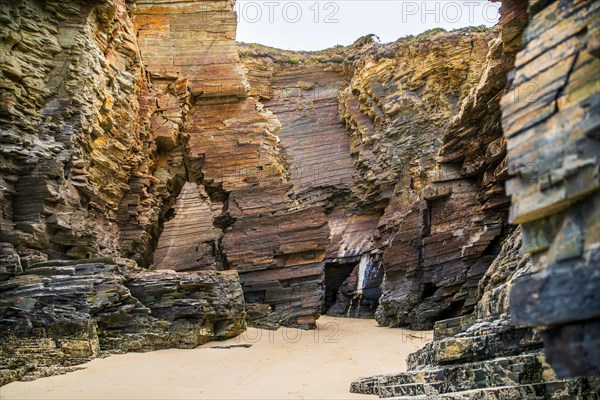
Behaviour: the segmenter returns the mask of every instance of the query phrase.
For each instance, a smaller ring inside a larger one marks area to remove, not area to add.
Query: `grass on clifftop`
[[[402,47],[435,41],[443,36],[489,33],[496,33],[499,28],[495,27],[488,28],[483,26],[469,27],[448,31],[442,28],[433,28],[414,36],[412,35],[400,38],[394,42],[388,43],[379,43],[374,39],[378,37],[373,34],[366,35],[359,38],[351,45],[346,46],[340,45],[317,51],[297,51],[280,49],[260,44],[238,42],[238,50],[240,57],[267,57],[278,63],[296,65],[305,63],[310,65],[319,64],[350,64],[364,54],[370,53],[377,58],[388,58],[393,57],[396,50]]]

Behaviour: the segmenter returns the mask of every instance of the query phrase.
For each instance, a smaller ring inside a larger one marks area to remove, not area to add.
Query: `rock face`
[[[215,263],[239,271],[248,304],[265,303],[272,307],[267,323],[312,327],[319,310],[322,294],[320,289],[324,254],[329,232],[321,209],[300,204],[295,199],[287,165],[281,153],[278,136],[281,123],[254,98],[247,96],[248,85],[235,43],[236,24],[231,1],[193,2],[168,4],[158,1],[137,2],[134,20],[144,64],[159,104],[152,117],[151,129],[169,153],[179,154],[183,160],[183,177],[209,194],[204,209],[189,202],[174,211],[189,218],[205,218],[207,210],[219,210],[216,215],[210,215],[206,221],[212,223],[214,236],[201,244],[208,256],[205,264]],[[177,180],[180,174],[171,160],[167,158],[164,176]],[[186,88],[173,95],[168,92],[172,86]],[[163,248],[159,242],[158,252],[164,252]]]
[[[380,213],[354,208],[352,197],[354,167],[349,144],[349,136],[340,120],[338,98],[343,87],[348,86],[351,63],[346,57],[357,58],[369,49],[357,44],[348,48],[341,47],[336,50],[327,50],[318,56],[308,53],[287,52],[258,45],[241,46],[242,61],[248,71],[248,78],[251,88],[250,94],[258,98],[262,104],[276,115],[281,124],[279,135],[285,161],[288,167],[296,201],[305,207],[322,209],[324,213],[319,217],[327,227],[326,249],[320,269],[326,275],[320,277],[319,284],[325,287],[325,299],[319,302],[320,311],[333,315],[372,316],[379,297],[380,269],[370,261],[370,250]]]
[[[349,47],[338,47],[318,54],[285,52],[256,46],[241,46],[241,60],[235,43],[236,17],[230,1],[182,2],[105,0],[97,3],[50,1],[41,5],[25,0],[2,7],[4,26],[0,127],[2,131],[2,276],[7,277],[46,259],[124,256],[155,270],[238,270],[249,308],[259,312],[262,326],[288,325],[312,328],[319,313],[371,317],[379,305],[378,320],[388,326],[430,327],[435,319],[471,312],[475,285],[491,262],[505,223],[501,178],[494,172],[505,157],[495,110],[486,117],[484,104],[494,104],[510,62],[503,51],[497,30],[468,29],[449,33],[439,31],[381,46],[368,35]]]
[[[413,45],[401,48],[398,55],[381,63],[368,62],[355,76],[342,104],[347,125],[355,128],[351,136],[361,174],[361,198],[368,203],[376,196],[389,201],[379,222],[378,242],[384,247],[382,260],[385,274],[382,286],[382,295],[376,317],[380,324],[390,326],[408,325],[415,328],[430,328],[435,320],[465,314],[473,309],[477,283],[495,256],[495,243],[501,236],[505,222],[504,211],[508,203],[503,197],[502,178],[495,172],[504,157],[498,108],[493,98],[501,93],[511,60],[502,50],[502,40],[489,32],[462,32],[444,34],[444,41],[435,35]]]
[[[523,325],[542,326],[550,358],[560,376],[598,372],[598,228],[598,127],[598,6],[590,1],[530,1],[531,20],[524,44],[520,38],[528,18],[526,1],[503,1],[500,27],[439,30],[381,45],[369,34],[350,45],[313,53],[293,52],[235,43],[236,19],[231,0],[0,1],[0,252],[0,297],[7,329],[5,379],[21,379],[89,359],[98,353],[193,345],[241,331],[245,303],[250,324],[270,328],[282,325],[312,328],[320,314],[373,317],[383,326],[435,327],[435,343],[411,358],[411,368],[429,377],[424,387],[413,372],[389,383],[406,384],[407,395],[434,389],[443,394],[478,387],[472,379],[457,387],[451,377],[468,371],[500,371],[498,379],[483,379],[489,387],[508,386],[502,389],[483,389],[482,396],[513,397],[516,383],[530,385],[555,379],[540,355],[540,335]],[[511,221],[521,225],[526,249],[533,254],[532,267],[516,252],[518,237],[507,224],[510,201],[504,190],[512,196]],[[110,261],[85,263],[84,258],[125,257],[142,269],[131,272]],[[587,382],[564,383],[557,389],[585,391]],[[513,361],[529,375],[515,378],[507,365]],[[29,371],[29,356],[36,352],[38,369]],[[508,293],[513,285],[511,314],[517,324],[509,321]],[[570,366],[568,354],[577,354],[583,363]],[[368,380],[356,390],[373,390],[375,380]],[[57,356],[44,359],[40,346]],[[558,342],[569,335],[569,346],[559,347]],[[59,259],[76,260],[69,266]]]
[[[560,379],[548,364],[541,349],[543,345],[540,334],[530,328],[516,326],[510,318],[513,311],[509,306],[509,293],[520,277],[530,273],[532,266],[530,257],[521,253],[521,234],[518,228],[507,236],[497,257],[479,284],[478,291],[479,300],[474,314],[436,322],[434,326],[434,340],[408,358],[408,372],[362,378],[352,383],[350,391],[356,393],[375,394],[382,398],[407,399],[539,399],[573,399],[594,398],[600,389],[600,378],[582,378]]]
[[[1,383],[56,373],[104,353],[148,350],[170,347],[194,347],[209,340],[235,336],[244,329],[244,301],[236,271],[175,273],[170,271],[124,271],[107,260],[90,264],[82,258],[125,255],[148,267],[164,227],[167,231],[162,242],[174,241],[203,255],[172,260],[165,246],[159,247],[157,268],[188,269],[219,269],[223,259],[215,249],[223,231],[218,229],[181,244],[182,233],[169,231],[186,215],[181,204],[193,205],[192,219],[214,225],[209,211],[220,215],[224,199],[217,195],[213,205],[206,198],[214,192],[204,189],[188,169],[187,138],[178,133],[198,87],[184,79],[152,79],[152,70],[146,70],[137,37],[142,31],[131,19],[136,6],[121,0],[97,1],[1,2],[0,125],[0,197],[1,287],[2,362]],[[225,39],[236,58],[234,36]],[[200,196],[195,200],[190,193],[195,183]],[[76,259],[69,267],[57,258]],[[229,11],[230,3],[214,4]]]
[[[97,259],[84,261],[67,262],[53,261],[35,264],[25,273],[0,283],[0,331],[1,345],[0,385],[16,380],[37,378],[70,370],[73,366],[102,355],[135,351],[146,351],[172,347],[192,348],[211,340],[229,338],[240,334],[245,326],[245,317],[243,295],[238,276],[234,271],[216,272],[202,272],[142,271],[130,262]]]
[[[311,327],[319,313],[322,297],[323,259],[330,233],[322,209],[297,203],[278,139],[279,121],[254,98],[247,97],[247,84],[235,43],[235,15],[230,1],[164,3],[160,1],[140,1],[135,4],[109,0],[91,4],[84,2],[12,2],[2,6],[3,26],[2,96],[0,102],[2,197],[2,275],[6,278],[35,262],[53,259],[119,255],[134,259],[140,266],[176,270],[236,269],[242,275],[248,301],[271,304],[271,323]],[[195,228],[185,231],[190,220]]]
[[[0,203],[2,208],[0,241],[14,245],[24,264],[44,258],[83,258],[93,256],[118,254],[119,231],[117,223],[117,209],[122,198],[129,189],[128,178],[145,156],[146,138],[139,119],[141,106],[137,94],[143,83],[139,52],[124,1],[117,1],[95,5],[85,2],[50,1],[42,3],[31,1],[2,1],[0,11],[2,21],[0,123],[1,190]]]
[[[557,2],[530,2],[528,10],[532,13],[524,38],[524,47],[517,56],[509,91],[502,99],[502,121],[509,157],[500,163],[493,176],[498,180],[507,180],[507,190],[512,196],[511,220],[522,225],[501,240],[500,250],[478,284],[476,312],[472,315],[439,321],[434,324],[434,340],[408,358],[409,372],[363,378],[352,383],[350,391],[398,399],[484,399],[543,398],[547,399],[596,398],[600,390],[598,375],[597,294],[598,204],[594,203],[598,193],[597,138],[589,132],[598,130],[599,117],[592,112],[598,108],[597,75],[590,71],[598,69],[594,36],[598,10],[595,3],[586,1],[567,3]],[[509,1],[502,4],[502,15],[504,50],[513,53],[521,48],[518,33],[526,19],[524,1]],[[532,98],[526,101],[520,95],[527,87]],[[486,156],[491,156],[499,146],[490,144]],[[443,156],[447,149],[443,147],[439,154]],[[490,177],[486,171],[484,182]]]
[[[193,183],[187,182],[183,187],[173,208],[173,214],[170,219],[164,222],[163,230],[154,253],[154,265],[156,269],[167,270],[200,270],[204,269],[219,270],[223,269],[222,261],[217,252],[218,242],[222,231],[213,225],[213,221],[220,213],[222,205],[218,203],[214,205],[203,188]]]
[[[509,168],[521,172],[507,182],[507,191],[512,197],[510,217],[512,223],[522,225],[524,247],[533,255],[534,267],[531,273],[516,282],[510,295],[515,323],[542,328],[547,358],[559,376],[600,375],[600,177],[599,173],[600,155],[600,97],[598,92],[600,61],[599,23],[600,7],[596,1],[553,2],[531,2],[531,19],[526,31],[525,47],[517,57],[511,89],[502,100],[504,134],[508,142]]]
[[[436,319],[468,313],[473,309],[477,283],[498,252],[495,243],[503,234],[508,200],[503,194],[502,162],[506,164],[498,101],[506,82],[506,74],[512,66],[512,54],[505,53],[498,31],[467,29],[449,33],[440,30],[417,38],[403,39],[388,45],[377,45],[370,36],[363,38],[348,48],[336,48],[317,53],[294,53],[253,45],[241,46],[242,60],[247,69],[252,92],[281,121],[280,139],[299,203],[320,206],[324,210],[330,233],[325,259],[326,300],[323,311],[335,315],[372,316],[382,291],[377,317],[380,324],[391,326],[407,325],[418,328],[429,328]],[[330,305],[329,285],[340,286],[334,304]],[[340,284],[334,282],[351,270],[349,277]]]

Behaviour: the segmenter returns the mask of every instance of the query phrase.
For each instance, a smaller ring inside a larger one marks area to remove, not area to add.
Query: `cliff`
[[[597,206],[598,166],[596,133],[599,120],[596,110],[598,105],[597,76],[592,70],[598,70],[597,33],[598,5],[589,1],[568,3],[508,1],[502,4],[503,38],[510,52],[519,51],[515,59],[515,71],[509,75],[508,88],[501,100],[502,126],[508,157],[500,166],[505,169],[506,188],[511,197],[510,221],[521,226],[505,238],[498,254],[479,283],[476,311],[473,315],[435,322],[434,341],[408,357],[409,372],[364,378],[351,383],[351,391],[401,399],[422,398],[463,399],[543,398],[547,399],[594,398],[600,390],[598,377],[597,294]],[[522,42],[517,34],[527,20]]]
[[[516,283],[510,295],[515,321],[520,324],[542,328],[547,358],[560,376],[600,375],[600,298],[598,289],[600,274],[600,215],[600,155],[599,131],[600,125],[600,97],[598,93],[600,78],[599,24],[600,8],[596,2],[575,0],[572,4],[533,2],[530,7],[531,19],[526,31],[527,43],[517,58],[510,91],[502,99],[503,125],[508,144],[509,168],[520,171],[507,184],[507,191],[512,197],[510,221],[523,227],[524,248],[533,255],[534,265],[532,272]]]
[[[465,314],[473,309],[476,285],[498,251],[495,244],[503,233],[508,203],[503,191],[502,163],[506,164],[498,100],[513,62],[511,56],[503,53],[499,30],[467,29],[453,32],[437,31],[385,45],[376,44],[371,37],[364,37],[349,48],[339,47],[315,53],[291,53],[255,45],[244,45],[240,51],[254,95],[277,116],[282,125],[280,137],[299,202],[323,207],[331,233],[325,259],[327,271],[351,267],[353,271],[343,284],[329,313],[339,315],[373,315],[382,283],[377,318],[380,324],[391,326],[407,325],[417,328],[428,328],[437,319]]]
[[[496,115],[481,120],[471,102],[485,103],[500,90],[510,60],[503,59],[497,30],[468,29],[449,33],[439,31],[381,46],[368,36],[351,45],[314,53],[288,53],[255,45],[241,46],[241,60],[235,42],[236,22],[230,1],[172,3],[145,0],[134,3],[110,2],[94,5],[75,3],[55,13],[61,2],[38,5],[24,1],[2,8],[8,21],[4,49],[8,63],[3,64],[3,183],[3,243],[5,276],[46,259],[124,256],[144,267],[182,271],[237,269],[256,324],[270,326],[281,324],[310,327],[321,312],[339,315],[372,316],[379,302],[378,320],[384,325],[430,327],[435,320],[472,311],[475,286],[494,256],[494,241],[502,235],[506,202],[493,171],[504,156]],[[487,129],[481,143],[464,150],[450,137],[479,130],[479,123]],[[49,52],[29,52],[35,40],[53,42]],[[450,211],[458,218],[452,221],[445,216]]]
[[[1,67],[2,95],[0,102],[2,198],[1,240],[6,248],[14,247],[25,267],[31,263],[49,258],[83,258],[93,256],[118,254],[120,232],[118,224],[120,202],[130,189],[130,175],[139,168],[149,151],[143,116],[144,104],[139,95],[145,83],[134,32],[124,2],[114,2],[98,5],[75,2],[50,1],[44,3],[21,1],[2,3],[2,63]]]
[[[0,313],[5,329],[3,381],[40,375],[27,361],[51,372],[106,352],[187,346],[240,333],[245,322],[270,329],[281,325],[312,328],[320,314],[373,318],[386,327],[435,328],[436,341],[410,359],[413,370],[457,364],[456,374],[475,361],[484,370],[504,369],[503,356],[533,366],[533,377],[501,382],[485,378],[491,387],[556,381],[541,355],[542,343],[538,328],[560,376],[580,375],[597,367],[598,190],[597,6],[591,2],[503,1],[500,25],[491,29],[467,28],[449,32],[439,29],[379,45],[370,34],[352,44],[316,52],[292,52],[236,42],[236,19],[232,1],[96,0],[0,1],[0,208]],[[567,355],[572,349],[586,362],[570,367]],[[379,387],[372,378],[356,387],[373,393]],[[532,260],[517,252],[520,233]],[[471,382],[459,387],[446,386],[443,393],[469,389]],[[423,382],[400,378],[391,386]],[[55,331],[47,327],[50,320],[66,326]],[[587,383],[579,381],[570,384],[582,393]],[[575,331],[565,350],[557,345]],[[560,299],[568,295],[575,299],[564,308]],[[60,362],[38,350],[50,348]],[[73,303],[63,314],[50,311]],[[522,224],[517,231],[507,223]]]

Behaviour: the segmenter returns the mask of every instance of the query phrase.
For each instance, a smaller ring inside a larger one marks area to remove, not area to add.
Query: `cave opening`
[[[426,299],[434,295],[438,288],[437,287],[434,283],[430,282],[426,282],[423,287],[422,296],[421,294],[421,299]]]
[[[326,314],[329,309],[336,303],[338,293],[341,286],[350,276],[357,264],[357,262],[351,263],[327,263],[324,269],[325,273],[325,277],[324,281],[325,285],[325,295],[323,304],[321,310],[321,314]]]

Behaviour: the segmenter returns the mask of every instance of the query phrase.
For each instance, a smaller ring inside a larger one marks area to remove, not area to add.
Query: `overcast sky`
[[[345,0],[327,1],[305,0],[288,1],[274,0],[237,0],[236,7],[239,21],[238,26],[237,40],[248,43],[258,43],[280,48],[294,50],[319,50],[339,44],[348,45],[361,36],[372,33],[378,35],[382,43],[390,42],[407,35],[415,35],[437,26],[450,30],[468,26],[491,25],[497,24],[499,3],[491,3],[486,0],[464,0],[459,1],[445,0],[412,1],[398,0]]]

